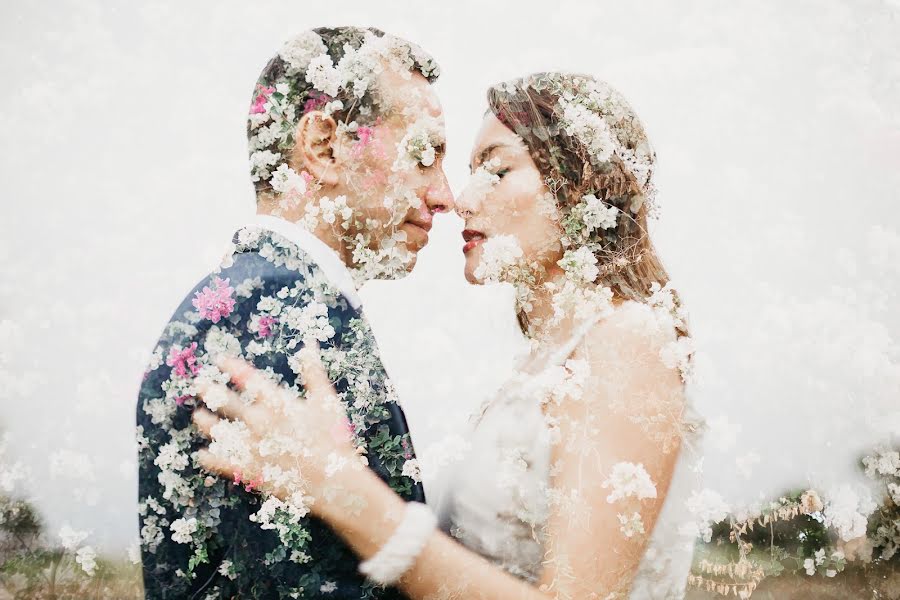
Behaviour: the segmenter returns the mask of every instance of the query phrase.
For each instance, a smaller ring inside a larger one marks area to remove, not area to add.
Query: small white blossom
[[[172,540],[177,543],[181,543],[186,544],[192,542],[192,534],[198,530],[198,523],[196,518],[192,517],[188,519],[182,518],[176,520],[171,524],[170,528],[172,532]]]
[[[596,229],[601,229],[606,230],[615,227],[617,222],[618,208],[607,205],[593,194],[582,196],[583,207],[582,212],[582,219],[586,228],[588,233]]]
[[[622,514],[618,514],[617,517],[620,523],[620,530],[626,538],[631,538],[637,534],[644,534],[645,532],[644,525],[641,516],[638,512],[634,512],[629,516]]]
[[[474,273],[476,278],[487,282],[495,282],[502,281],[509,268],[517,264],[523,258],[523,252],[516,238],[511,235],[500,235],[489,238],[482,243],[483,252],[481,260]]]
[[[563,268],[569,278],[579,283],[590,283],[594,282],[599,274],[599,269],[597,265],[597,259],[593,252],[586,246],[581,246],[575,250],[567,250],[562,258],[557,264]]]
[[[271,175],[270,183],[274,191],[287,196],[295,197],[301,197],[306,194],[307,188],[306,180],[289,166],[285,163],[281,163],[275,171]]]
[[[826,526],[834,528],[838,533],[842,540],[849,541],[865,535],[868,517],[875,511],[876,505],[866,490],[860,489],[858,494],[849,484],[844,484],[830,494],[823,512]]]
[[[64,550],[73,551],[88,537],[89,532],[85,531],[78,531],[67,525],[66,525],[60,529],[59,534]]]
[[[321,37],[313,31],[307,30],[286,42],[279,52],[279,56],[287,63],[287,73],[291,75],[305,72],[314,58],[326,54],[328,50]]]
[[[343,82],[339,71],[335,68],[331,57],[326,54],[322,54],[313,58],[309,62],[305,77],[306,81],[311,84],[314,88],[332,97],[336,97],[338,95]]]
[[[403,464],[402,475],[410,478],[417,483],[421,481],[421,468],[418,459],[409,459]]]
[[[75,557],[76,563],[80,565],[83,571],[89,576],[93,575],[97,566],[96,560],[97,554],[94,548],[90,546],[84,546],[78,550]]]

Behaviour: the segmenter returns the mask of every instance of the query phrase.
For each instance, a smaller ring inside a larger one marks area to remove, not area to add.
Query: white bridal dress
[[[443,527],[462,543],[518,577],[534,582],[539,579],[544,557],[544,527],[549,513],[548,498],[550,451],[549,431],[540,405],[548,393],[545,373],[564,364],[594,322],[583,324],[569,341],[540,359],[541,370],[526,372],[521,366],[507,384],[473,416],[469,452],[452,471],[438,511]],[[633,600],[683,598],[691,563],[696,532],[685,501],[699,485],[697,462],[703,422],[686,393],[686,405],[683,418],[685,431],[672,481],[629,596]],[[598,544],[615,544],[617,540],[607,540]]]

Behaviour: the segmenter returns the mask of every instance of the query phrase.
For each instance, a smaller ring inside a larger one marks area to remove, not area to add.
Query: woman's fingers
[[[222,356],[216,359],[216,365],[222,372],[228,374],[232,383],[240,390],[251,397],[273,408],[279,408],[286,397],[285,390],[267,378],[262,372],[246,361],[231,357]]]
[[[304,347],[298,354],[302,384],[306,391],[306,397],[308,401],[315,401],[321,403],[329,403],[337,397],[333,386],[321,361],[318,344],[312,342]]]
[[[193,422],[202,435],[208,439],[212,439],[212,435],[211,431],[213,426],[217,424],[222,419],[210,411],[204,408],[197,408],[192,415]]]
[[[244,360],[228,356],[219,356],[215,361],[217,366],[223,373],[227,373],[230,377],[232,383],[240,390],[246,390],[249,388],[255,388],[265,384],[272,384],[265,377],[261,375],[253,365]]]
[[[206,405],[210,409],[220,413],[231,419],[246,418],[247,405],[241,400],[240,395],[227,387],[226,385],[217,383],[206,383],[198,385],[197,395]]]
[[[214,474],[225,476],[230,479],[234,477],[235,471],[235,467],[226,460],[220,457],[215,455],[204,447],[197,452],[198,461],[202,468]]]

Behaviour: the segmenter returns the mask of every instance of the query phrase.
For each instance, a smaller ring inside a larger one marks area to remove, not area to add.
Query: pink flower
[[[268,315],[264,315],[259,318],[258,325],[259,329],[258,330],[260,337],[266,338],[272,335],[272,331],[271,327],[277,323],[277,318]]]
[[[259,92],[255,98],[252,105],[251,104],[250,114],[256,114],[265,113],[266,111],[264,106],[267,101],[269,96],[275,91],[275,87],[267,87],[258,84],[257,89]]]
[[[321,109],[333,99],[325,94],[317,94],[313,93],[310,97],[304,104],[303,112],[305,113]]]
[[[360,158],[367,149],[375,156],[382,159],[386,157],[384,144],[378,135],[378,131],[374,128],[382,123],[379,117],[374,126],[359,126],[356,132],[358,139],[354,144],[351,150],[351,156],[354,158]]]
[[[221,318],[229,316],[233,310],[235,305],[235,300],[231,297],[234,292],[233,288],[229,286],[229,279],[223,279],[216,277],[214,281],[215,290],[205,286],[201,292],[196,292],[193,302],[194,307],[198,309],[201,317],[210,319],[212,323],[217,323]]]
[[[254,479],[249,479],[245,478],[240,470],[235,470],[233,473],[233,480],[236,485],[243,485],[245,490],[248,492],[258,489],[263,482],[262,477],[258,477]]]
[[[188,369],[193,376],[199,372],[200,368],[196,363],[197,359],[194,354],[197,347],[197,342],[193,342],[189,347],[182,349],[176,346],[172,347],[166,360],[167,366],[172,367],[176,375],[180,377],[188,377]],[[182,398],[182,404],[184,399]]]
[[[401,446],[404,451],[403,457],[408,460],[414,457],[411,449],[406,438],[401,439]]]

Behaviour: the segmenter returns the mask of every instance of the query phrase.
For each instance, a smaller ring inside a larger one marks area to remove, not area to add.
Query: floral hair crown
[[[585,75],[552,72],[535,74],[505,82],[494,87],[500,94],[517,95],[530,88],[539,94],[546,92],[558,99],[552,109],[555,123],[549,132],[531,130],[540,140],[557,133],[560,129],[582,147],[592,169],[597,172],[608,171],[613,163],[618,163],[623,171],[631,175],[640,191],[639,195],[632,197],[628,209],[636,213],[644,202],[652,203],[657,193],[652,178],[655,165],[655,153],[650,144],[643,126],[625,97],[607,83]]]

